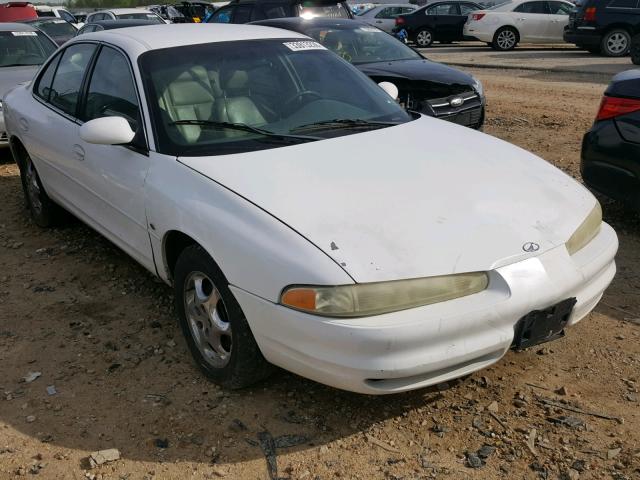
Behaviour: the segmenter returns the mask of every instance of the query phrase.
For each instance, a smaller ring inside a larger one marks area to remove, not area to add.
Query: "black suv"
[[[574,43],[579,47],[587,50],[592,53],[601,53],[606,56],[615,57],[624,56],[629,53],[632,37],[640,33],[640,0],[587,0],[570,15],[569,24],[564,31],[564,40],[569,43]]]
[[[353,18],[351,11],[346,1],[313,0],[309,1],[301,0],[232,0],[228,5],[219,9],[208,19],[207,23],[229,23],[240,24],[267,19],[301,16],[307,18],[321,17],[328,18]]]
[[[408,39],[420,47],[429,47],[435,40],[442,43],[463,40],[463,28],[471,12],[482,9],[480,5],[472,2],[458,1],[447,1],[443,2],[432,3],[409,14],[397,16],[394,32],[398,35],[401,30],[405,30]]]

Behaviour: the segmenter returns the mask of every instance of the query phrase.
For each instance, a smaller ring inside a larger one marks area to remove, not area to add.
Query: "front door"
[[[533,1],[520,4],[512,13],[514,19],[514,23],[520,35],[520,43],[531,42],[547,42],[547,25],[550,19],[547,3],[546,1]]]

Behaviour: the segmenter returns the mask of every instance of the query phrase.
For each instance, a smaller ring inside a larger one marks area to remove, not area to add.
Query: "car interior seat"
[[[249,74],[244,70],[230,70],[221,75],[222,87],[222,95],[220,99],[216,104],[217,116],[221,121],[225,121],[233,123],[240,123],[255,126],[263,125],[267,123],[264,117],[254,102],[251,97],[251,91],[249,87]]]

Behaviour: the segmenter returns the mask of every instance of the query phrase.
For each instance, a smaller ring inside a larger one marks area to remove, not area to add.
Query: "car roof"
[[[105,29],[112,29],[128,27],[140,26],[153,25],[157,25],[157,23],[152,21],[132,19],[123,19],[121,20],[100,20],[88,22],[83,26],[92,25],[99,25]]]
[[[34,27],[25,23],[13,23],[9,22],[5,23],[0,21],[0,31],[4,32],[9,31],[17,31],[15,32],[24,31],[39,31]]]
[[[113,8],[109,9],[105,9],[91,13],[99,13],[110,12],[114,14],[122,14],[145,13],[154,13],[149,10],[145,8]]]
[[[30,24],[41,23],[39,24],[46,23],[61,23],[66,22],[65,20],[58,17],[37,17],[39,18],[30,19],[22,21],[22,22]]]
[[[303,33],[306,27],[320,27],[338,29],[356,29],[364,26],[368,27],[372,27],[369,23],[356,19],[337,19],[320,17],[311,19],[305,19],[301,17],[285,17],[256,21],[251,23],[251,25],[257,25],[280,27],[286,29],[290,29]]]
[[[208,24],[186,23],[184,24],[160,24],[119,29],[115,29],[89,33],[76,38],[80,41],[95,40],[113,44],[125,50],[133,59],[146,51],[182,46],[233,41],[300,38],[309,38],[304,35],[286,30],[253,25],[239,24]]]

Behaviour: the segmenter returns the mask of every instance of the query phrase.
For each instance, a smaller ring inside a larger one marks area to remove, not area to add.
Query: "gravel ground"
[[[33,475],[49,479],[183,479],[187,478],[398,479],[450,478],[455,479],[640,479],[640,280],[638,272],[640,224],[638,216],[605,201],[605,217],[620,234],[619,274],[595,312],[569,332],[566,338],[522,353],[510,353],[494,366],[456,382],[426,390],[385,397],[367,397],[339,391],[281,372],[253,389],[226,393],[204,379],[194,367],[173,317],[171,292],[108,242],[80,224],[48,232],[38,229],[25,215],[15,164],[0,164],[0,452],[0,480]],[[604,86],[531,72],[474,70],[485,83],[489,101],[486,132],[531,150],[578,177],[580,138],[592,121]],[[119,451],[94,456],[93,464],[88,460],[91,452],[113,448]]]

